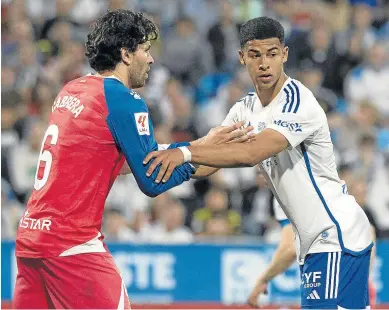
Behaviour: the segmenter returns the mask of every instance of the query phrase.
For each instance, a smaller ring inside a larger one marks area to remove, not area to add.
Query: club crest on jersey
[[[136,113],[134,114],[137,128],[139,136],[140,135],[150,135],[149,122],[149,117],[148,113],[144,112],[140,113]]]

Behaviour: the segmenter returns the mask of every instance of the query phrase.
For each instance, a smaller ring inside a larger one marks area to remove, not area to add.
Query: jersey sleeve
[[[158,144],[158,151],[172,149],[184,146],[190,146],[190,143],[188,142],[176,142],[178,143],[164,144]]]
[[[285,137],[293,148],[297,146],[305,140],[312,134],[319,130],[326,122],[326,118],[324,112],[315,98],[311,93],[307,93],[300,101],[300,93],[296,85],[297,92],[294,94],[294,98],[290,98],[287,94],[284,101],[272,114],[272,118],[271,123],[266,127],[277,131],[286,136]]]
[[[159,167],[154,171],[153,175],[148,178],[146,172],[150,164],[144,165],[143,160],[149,152],[158,150],[159,146],[155,140],[153,127],[146,104],[137,94],[120,91],[111,90],[107,89],[105,93],[109,113],[107,117],[108,126],[120,151],[124,154],[139,187],[146,195],[154,197],[190,179],[194,171],[191,165],[186,163],[176,168],[171,177],[166,183],[155,183],[154,181],[159,171]]]
[[[281,207],[276,198],[273,198],[273,207],[276,220],[277,220],[282,228],[289,224],[290,224],[290,222],[288,218],[286,216],[284,212]]]

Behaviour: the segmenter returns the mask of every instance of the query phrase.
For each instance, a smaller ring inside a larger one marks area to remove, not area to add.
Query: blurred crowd
[[[220,125],[232,105],[253,88],[244,67],[238,64],[239,26],[249,19],[265,15],[278,19],[285,28],[289,57],[286,67],[287,74],[302,81],[315,95],[327,114],[336,151],[336,156],[340,177],[347,182],[349,193],[354,195],[375,227],[378,238],[389,238],[389,0],[97,0],[2,0],[1,11],[2,82],[1,157],[2,239],[12,239],[33,185],[41,141],[55,97],[65,83],[92,71],[84,56],[84,43],[88,27],[93,20],[108,9],[125,8],[146,12],[159,26],[161,36],[151,49],[155,62],[147,85],[138,91],[147,101],[155,127],[156,138],[159,143],[193,140],[206,134],[213,127]],[[273,242],[278,238],[279,227],[274,218],[273,197],[264,179],[255,168],[223,169],[207,179],[190,181],[154,199],[148,198],[139,191],[133,176],[119,176],[108,198],[104,218],[103,231],[108,241],[167,243],[185,243],[215,240],[237,241],[246,240]]]

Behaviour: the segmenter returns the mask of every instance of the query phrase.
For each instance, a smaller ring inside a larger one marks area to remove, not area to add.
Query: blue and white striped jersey
[[[274,194],[294,228],[296,235],[296,246],[300,262],[303,263],[305,256],[310,253],[344,251],[357,255],[368,250],[372,245],[369,222],[365,214],[353,197],[344,191],[344,183],[339,179],[336,167],[333,146],[325,113],[311,92],[299,81],[289,78],[284,84],[280,92],[267,106],[263,107],[256,93],[250,93],[232,107],[222,125],[229,125],[239,121],[245,121],[247,125],[254,125],[256,134],[266,128],[278,131],[286,137],[289,142],[289,147],[278,154],[260,163],[259,166],[271,187]]]

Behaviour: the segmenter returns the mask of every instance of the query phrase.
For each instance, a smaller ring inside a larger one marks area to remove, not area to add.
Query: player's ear
[[[288,46],[284,46],[283,51],[283,63],[286,63],[288,59],[288,53],[289,49]]]
[[[125,48],[121,48],[121,55],[123,63],[128,66],[130,65],[132,61],[133,53],[132,53],[126,49]]]
[[[244,52],[241,50],[239,50],[239,59],[241,64],[244,65],[246,64],[244,58]]]

